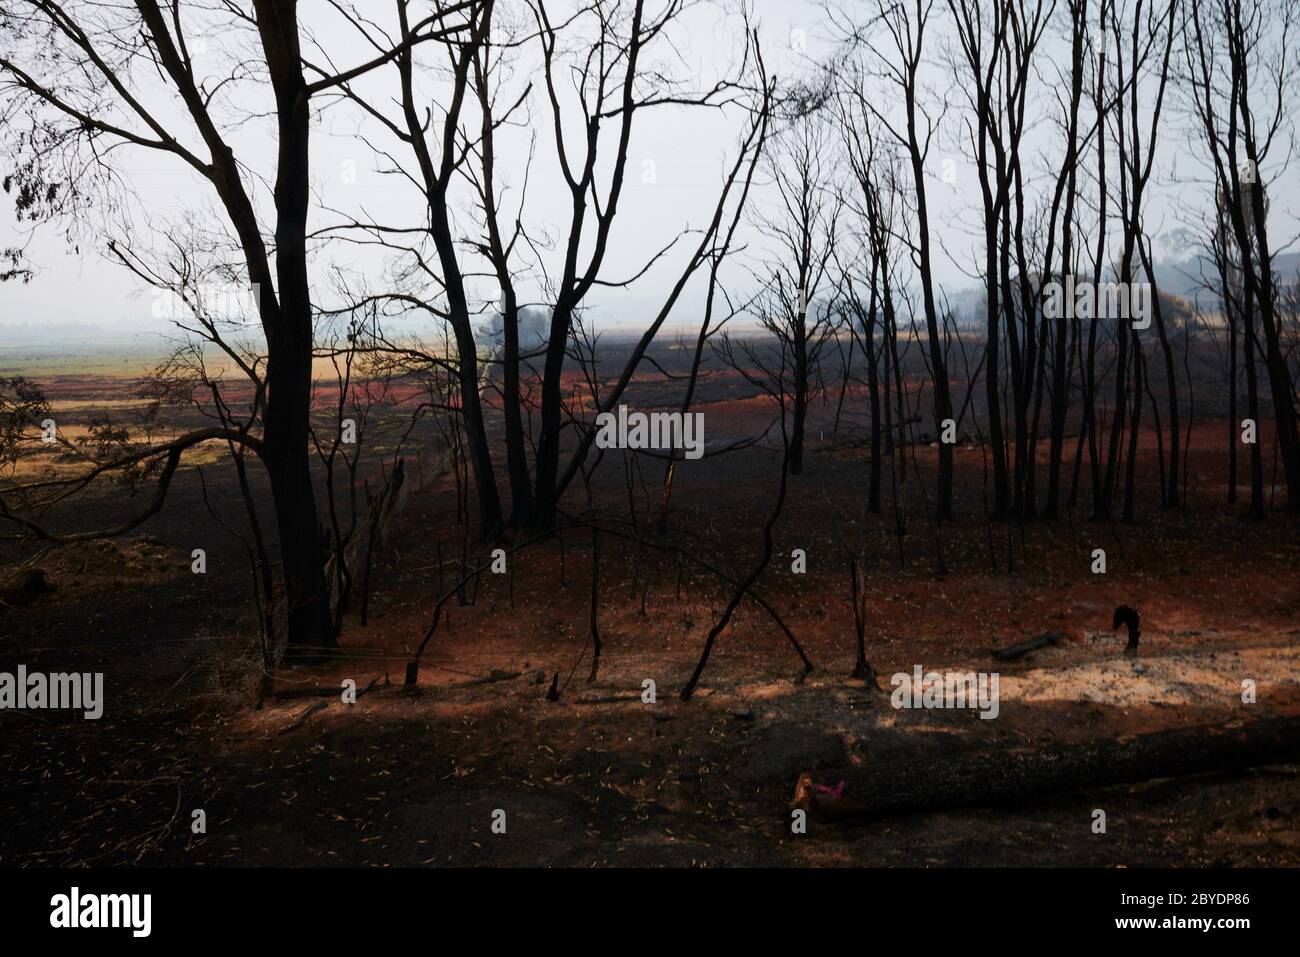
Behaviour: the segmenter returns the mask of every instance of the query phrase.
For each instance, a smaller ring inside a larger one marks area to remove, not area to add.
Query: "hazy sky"
[[[741,114],[670,107],[647,110],[639,117],[630,147],[628,178],[603,276],[618,280],[636,272],[650,255],[687,226],[702,226],[710,215],[741,126]],[[102,243],[88,243],[76,254],[55,227],[41,227],[27,248],[38,275],[27,285],[0,285],[0,340],[64,335],[125,334],[163,331],[168,323],[153,316],[151,293],[122,267],[104,259]],[[327,207],[389,223],[419,225],[420,199],[413,186],[399,177],[378,172],[384,161],[356,137],[359,130],[410,168],[409,152],[349,103],[330,107],[313,133],[312,172],[317,197]],[[944,67],[946,14],[938,3],[926,77],[932,99],[948,97],[955,100],[930,160],[931,216],[939,252],[936,267],[940,282],[954,291],[969,286],[976,243],[978,184],[956,136],[962,91]],[[133,148],[119,151],[118,162],[138,194],[130,237],[147,242],[151,229],[190,214],[221,217],[212,188],[171,155]],[[540,238],[567,225],[570,196],[558,173],[546,102],[536,100],[529,122],[501,133],[500,179],[517,187],[522,183],[530,138],[536,137],[536,156],[529,179],[525,220]],[[1172,115],[1162,130],[1164,141],[1147,224],[1152,234],[1175,241],[1156,245],[1158,256],[1187,251],[1176,230],[1197,225],[1188,215],[1206,194],[1181,121]],[[769,70],[786,77],[806,69],[807,59],[827,56],[832,46],[817,4],[761,0],[755,6]],[[707,7],[690,12],[676,36],[682,59],[675,67],[711,79],[739,54],[737,22]],[[667,259],[628,291],[597,290],[588,302],[598,323],[642,326],[653,316],[677,273],[682,255]],[[317,304],[333,304],[328,277],[331,264],[355,271],[350,281],[378,290],[385,285],[381,258],[339,247],[316,254]],[[324,4],[305,3],[302,15],[339,67],[369,56],[350,29],[329,15]],[[263,175],[273,176],[273,126],[259,118],[232,135],[236,155]],[[1030,146],[1031,170],[1041,176],[1061,152],[1052,139],[1053,126],[1042,123]],[[26,239],[17,231],[10,198],[0,196],[0,248]],[[376,72],[366,86],[390,114],[394,72]],[[700,302],[697,288],[680,303],[669,325],[694,323]],[[1054,42],[1045,47],[1038,93],[1046,98],[1056,71]],[[264,90],[239,87],[240,108],[253,112],[269,108]],[[1274,193],[1274,217],[1293,228],[1293,196]],[[523,62],[508,89],[518,91],[537,73]],[[756,256],[764,237],[748,226],[742,237]],[[213,37],[207,49],[214,65],[222,64],[222,38]],[[335,220],[334,213],[314,210],[313,228]],[[185,142],[195,143],[190,127],[178,118],[175,127]],[[430,82],[426,94],[436,100],[440,87]],[[694,243],[687,240],[676,250],[683,255]],[[755,202],[771,201],[760,188]],[[469,209],[462,190],[459,207]],[[558,268],[554,252],[547,265]],[[484,301],[492,297],[481,283]]]

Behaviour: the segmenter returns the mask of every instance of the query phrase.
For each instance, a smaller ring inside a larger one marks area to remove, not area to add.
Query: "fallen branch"
[[[300,714],[296,720],[278,732],[281,735],[287,734],[299,727],[314,713],[328,707],[329,702],[318,702],[309,706]]]
[[[1011,646],[993,650],[992,654],[995,659],[1002,661],[1008,661],[1015,660],[1030,652],[1049,645],[1053,645],[1065,637],[1065,633],[1060,631],[1054,631],[1041,634]]]
[[[87,531],[63,534],[52,532],[36,522],[19,516],[0,497],[0,518],[19,527],[22,531],[16,534],[0,534],[0,540],[15,540],[32,539],[55,544],[67,544],[119,537],[131,531],[159,512],[165,503],[171,482],[179,466],[184,452],[192,446],[209,440],[226,439],[247,447],[261,458],[264,449],[258,440],[241,431],[217,427],[208,427],[191,431],[166,443],[148,446],[106,463],[98,463],[91,470],[74,477],[57,479],[9,487],[5,493],[22,493],[41,489],[63,487],[85,488],[94,479],[112,470],[123,469],[151,458],[167,456],[155,485],[153,498],[146,507],[134,516],[114,526]]]
[[[1012,804],[1034,795],[1052,794],[1196,774],[1235,771],[1259,765],[1286,763],[1300,758],[1300,718],[1292,717],[1212,725],[1158,732],[1125,739],[1107,739],[1080,745],[1029,750],[965,753],[938,762],[894,763],[870,771],[855,767],[831,774],[838,783],[834,789],[815,784],[809,774],[801,775],[791,805],[825,818],[870,817],[972,806]]]
[[[610,704],[642,702],[642,697],[640,693],[632,692],[633,693],[583,697],[572,702],[578,705],[587,705]]]

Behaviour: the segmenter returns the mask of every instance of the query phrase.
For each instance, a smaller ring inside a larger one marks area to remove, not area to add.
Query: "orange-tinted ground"
[[[1158,510],[1152,436],[1143,435],[1138,521],[1131,525],[1086,520],[1087,473],[1075,513],[1054,523],[990,524],[983,519],[983,462],[977,448],[958,450],[958,521],[932,526],[909,459],[904,566],[900,564],[887,469],[882,514],[863,515],[867,463],[858,420],[846,418],[833,436],[833,401],[813,415],[807,473],[793,480],[773,562],[757,586],[794,632],[817,667],[805,683],[784,636],[760,608],[746,601],[721,638],[693,700],[676,698],[729,591],[710,575],[661,552],[603,536],[599,620],[604,647],[598,679],[589,683],[590,533],[583,528],[511,556],[508,576],[484,575],[433,634],[415,689],[402,687],[403,672],[440,596],[458,576],[464,528],[456,525],[453,484],[429,465],[396,530],[378,553],[368,627],[349,619],[335,660],[276,674],[278,692],[376,682],[354,706],[330,697],[276,697],[254,709],[247,568],[211,529],[192,477],[146,531],[155,541],[107,544],[51,558],[46,567],[55,591],[28,608],[3,612],[3,665],[106,671],[107,716],[95,723],[13,713],[0,717],[0,746],[9,769],[0,863],[317,864],[1039,864],[1293,864],[1300,860],[1300,769],[1293,765],[1027,799],[1016,807],[974,808],[813,827],[807,835],[791,835],[787,802],[800,771],[833,785],[840,770],[933,766],[960,753],[1088,741],[1182,726],[1300,714],[1300,538],[1294,518],[1248,523],[1223,503],[1222,420],[1195,427],[1188,510]],[[740,576],[757,557],[780,461],[775,450],[755,448],[680,466],[668,542]],[[982,722],[974,712],[894,710],[888,700],[890,674],[925,669],[1000,672],[1000,717]],[[762,431],[772,407],[719,384],[703,408],[710,442]],[[867,571],[867,650],[880,686],[850,680],[854,645],[845,544],[862,545]],[[605,527],[632,529],[620,452],[609,454],[593,488]],[[637,530],[652,528],[663,462],[646,457],[632,471]],[[1144,620],[1140,655],[1129,659],[1109,625],[1118,603],[1136,605]],[[989,649],[1058,629],[1066,638],[1017,662],[995,663]],[[189,575],[188,548],[211,543],[209,576]],[[934,450],[916,449],[926,495],[933,495]],[[1091,574],[1092,549],[1107,550],[1107,574]],[[793,548],[807,551],[807,575],[790,572]],[[206,810],[207,834],[191,834],[192,809]],[[1093,809],[1107,810],[1108,833],[1091,833]],[[1242,704],[1242,680],[1255,681],[1258,703]],[[506,834],[489,829],[495,809],[506,811]],[[563,689],[558,703],[544,700],[553,675]],[[642,703],[645,680],[656,682],[657,703]],[[205,465],[211,496],[222,470]]]

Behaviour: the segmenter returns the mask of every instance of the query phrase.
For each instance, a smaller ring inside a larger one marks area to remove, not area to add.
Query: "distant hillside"
[[[1174,264],[1157,264],[1155,270],[1158,284],[1163,294],[1178,296],[1199,303],[1202,309],[1218,309],[1221,301],[1220,297],[1218,273],[1212,258],[1203,253]],[[1283,282],[1294,282],[1300,273],[1300,252],[1288,252],[1274,257],[1274,270]]]

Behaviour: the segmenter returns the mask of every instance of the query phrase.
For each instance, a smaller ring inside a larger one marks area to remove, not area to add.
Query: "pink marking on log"
[[[842,797],[845,786],[845,781],[840,780],[833,788],[827,785],[813,784],[813,788],[819,792],[837,798]]]

